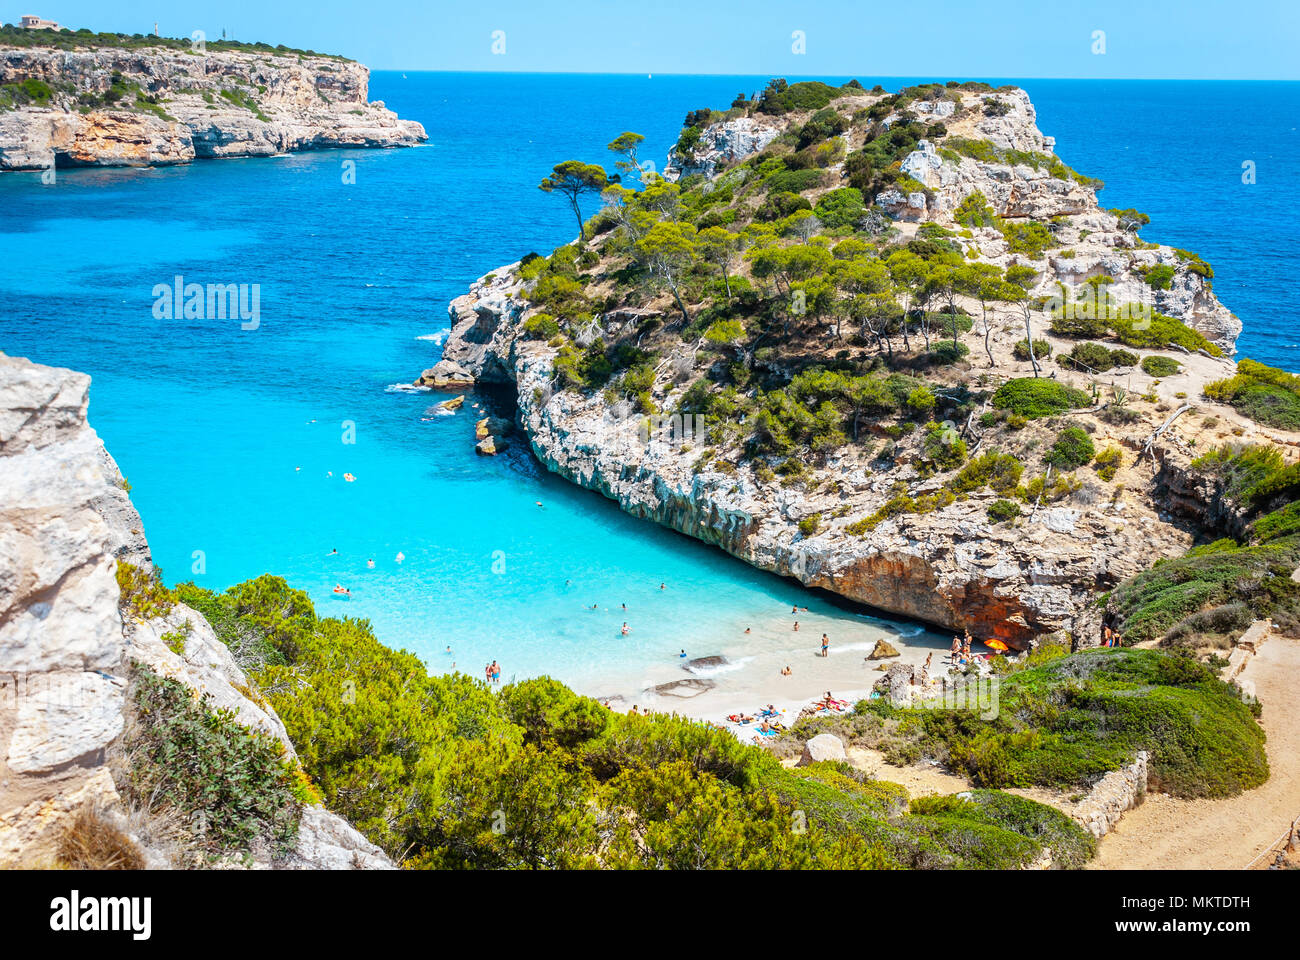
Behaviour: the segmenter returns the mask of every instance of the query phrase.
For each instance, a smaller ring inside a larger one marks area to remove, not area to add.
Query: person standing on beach
[[[824,632],[821,639],[821,656],[824,658],[828,656],[829,641],[827,636]]]

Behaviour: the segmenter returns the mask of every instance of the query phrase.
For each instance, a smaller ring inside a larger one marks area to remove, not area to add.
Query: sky
[[[13,23],[29,12],[70,26],[129,33],[151,32],[156,21],[162,34],[189,37],[196,28],[217,39],[224,28],[236,39],[306,48],[355,58],[375,69],[529,72],[668,73],[816,76],[995,77],[1039,78],[1300,79],[1300,0],[930,0],[918,3],[911,0],[657,0],[643,4],[629,0],[170,0],[20,0],[0,0],[0,20]]]

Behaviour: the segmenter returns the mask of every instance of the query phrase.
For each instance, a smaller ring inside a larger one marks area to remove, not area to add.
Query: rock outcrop
[[[231,710],[242,723],[278,738],[292,757],[295,751],[275,710],[258,696],[228,649],[201,615],[182,605],[148,621],[121,617],[116,567],[121,560],[149,570],[150,560],[140,518],[129,500],[121,474],[86,420],[90,379],[86,375],[0,355],[0,864],[52,862],[53,846],[67,819],[87,803],[112,812],[122,803],[108,762],[125,724],[127,660],[137,660],[211,698],[211,706]],[[388,858],[342,819],[322,808],[304,808],[296,848],[286,860],[253,864],[274,867],[392,867]],[[167,866],[139,837],[150,865]]]
[[[760,151],[780,135],[781,131],[776,125],[748,117],[741,118],[710,124],[702,133],[699,142],[689,158],[683,158],[674,151],[670,154],[663,171],[664,178],[673,181],[695,173],[711,176],[721,165],[734,162]]]
[[[367,102],[369,71],[364,65],[339,58],[274,52],[258,53],[229,51],[201,53],[165,48],[94,47],[74,50],[0,47],[0,85],[39,80],[54,92],[49,101],[0,112],[0,170],[34,170],[58,167],[167,165],[189,162],[197,158],[265,156],[326,147],[386,147],[414,145],[428,138],[420,123],[400,119],[381,102]]]

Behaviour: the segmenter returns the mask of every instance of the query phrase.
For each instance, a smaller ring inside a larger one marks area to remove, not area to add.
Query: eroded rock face
[[[200,56],[174,49],[128,50],[107,48],[67,51],[34,48],[0,48],[0,84],[38,78],[56,89],[53,107],[26,107],[0,114],[0,170],[31,170],[65,166],[130,166],[186,163],[196,158],[264,156],[323,147],[381,147],[413,145],[428,138],[420,123],[400,119],[380,102],[367,102],[369,71],[362,64],[329,57],[216,52]],[[116,73],[158,101],[155,108],[136,107],[134,91],[112,106],[101,102]],[[97,104],[82,112],[91,97]]]
[[[119,471],[86,421],[90,378],[81,373],[41,366],[0,354],[0,864],[52,862],[54,842],[69,817],[88,801],[112,811],[121,805],[107,759],[124,727],[127,659],[137,660],[211,698],[211,706],[231,710],[242,723],[280,739],[291,757],[295,751],[275,710],[261,698],[204,617],[180,604],[162,618],[122,621],[115,570],[120,559],[148,569],[150,560],[140,518],[129,500]],[[391,861],[342,819],[320,807],[304,809],[296,849],[287,859],[252,864],[259,867],[331,868],[391,868]],[[145,845],[146,860],[155,866],[169,865]]]
[[[693,157],[688,161],[684,161],[674,153],[670,153],[662,175],[672,182],[696,172],[711,176],[722,163],[732,164],[762,150],[782,132],[776,126],[748,116],[712,124],[703,130]]]

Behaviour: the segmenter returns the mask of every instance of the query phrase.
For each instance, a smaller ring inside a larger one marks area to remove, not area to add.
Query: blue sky
[[[378,69],[875,76],[1143,78],[1196,79],[1300,79],[1295,48],[1300,38],[1300,0],[1006,0],[1002,2],[879,0],[749,0],[743,3],[696,0],[456,0],[166,0],[22,0],[22,9],[5,0],[0,19],[13,22],[30,12],[77,27],[133,33],[151,31],[155,20],[165,35],[188,36],[197,28],[216,38],[224,27],[237,39],[265,41],[347,55]],[[504,53],[493,53],[494,31],[504,32]]]

